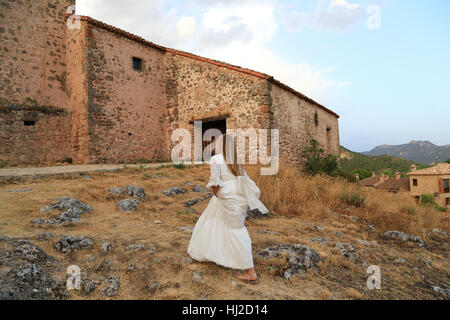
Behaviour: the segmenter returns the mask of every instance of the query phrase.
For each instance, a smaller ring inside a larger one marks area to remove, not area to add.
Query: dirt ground
[[[54,273],[55,280],[66,281],[66,266],[75,265],[81,267],[82,281],[89,279],[98,282],[98,287],[88,295],[79,290],[70,290],[68,299],[359,299],[449,299],[449,294],[436,292],[432,287],[448,288],[450,284],[450,270],[447,239],[432,240],[427,238],[428,248],[419,247],[414,244],[383,239],[379,230],[371,231],[363,218],[353,216],[352,211],[345,207],[340,212],[331,207],[325,216],[285,216],[273,211],[269,217],[247,219],[246,223],[252,242],[254,254],[273,244],[296,243],[308,245],[319,253],[323,260],[316,271],[312,270],[285,280],[283,270],[287,265],[286,258],[266,259],[253,256],[259,279],[257,284],[240,283],[234,277],[234,271],[209,262],[188,261],[187,249],[191,233],[179,228],[183,226],[193,227],[209,200],[202,201],[192,207],[196,213],[186,208],[183,202],[205,196],[205,193],[194,193],[186,181],[205,186],[209,177],[209,167],[205,165],[182,169],[166,166],[154,168],[131,168],[112,173],[93,173],[88,176],[47,177],[0,184],[0,235],[26,239],[57,259],[59,268]],[[54,217],[57,212],[42,213],[39,209],[64,196],[71,196],[92,206],[94,210],[83,215],[80,223],[69,223],[62,226],[41,226],[30,223],[32,219]],[[135,212],[120,212],[116,203],[123,198],[109,194],[110,187],[142,186],[147,196]],[[55,250],[54,244],[64,236],[87,236],[94,241],[93,247],[63,254]],[[103,296],[104,278],[115,274],[120,280],[120,290],[114,298]],[[381,269],[381,289],[368,289],[366,283],[368,276],[367,267],[375,264]],[[334,247],[337,241],[353,245],[359,261],[350,260]],[[184,188],[189,192],[169,197],[160,192],[174,186]],[[128,245],[145,244],[145,250],[126,251]],[[111,242],[112,248],[107,253],[101,249],[103,242]],[[330,239],[322,244],[310,240],[318,237]],[[52,234],[48,239],[38,239],[38,236],[47,232]],[[202,271],[200,282],[193,276],[196,271]],[[136,269],[128,271],[129,263],[135,263]],[[149,284],[158,283],[157,289],[149,289]],[[107,259],[111,264],[104,264]]]

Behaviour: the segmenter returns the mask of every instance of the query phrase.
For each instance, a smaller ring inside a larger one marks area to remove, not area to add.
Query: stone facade
[[[225,119],[227,129],[242,128],[270,129],[275,128],[280,130],[281,153],[291,162],[298,163],[301,150],[310,137],[318,140],[329,153],[339,154],[339,138],[338,117],[335,113],[265,74],[176,50],[162,47],[119,29],[87,17],[80,17],[80,28],[71,29],[66,27],[66,8],[75,1],[42,0],[28,1],[1,1],[0,50],[4,53],[0,59],[0,94],[2,110],[0,114],[0,160],[13,164],[53,162],[71,157],[75,163],[124,162],[136,160],[170,160],[172,146],[171,135],[174,129],[183,128],[193,131],[192,120]],[[33,130],[23,124],[24,110],[32,111],[37,120]],[[133,63],[133,59],[138,60],[138,69]],[[37,152],[41,152],[41,157],[32,157]]]
[[[408,173],[410,181],[410,194],[418,200],[423,194],[434,194],[436,203],[442,207],[450,208],[450,189],[444,188],[449,186],[450,177],[450,164],[440,163],[433,167],[415,171]]]

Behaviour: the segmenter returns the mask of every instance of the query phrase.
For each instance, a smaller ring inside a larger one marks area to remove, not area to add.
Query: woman
[[[257,279],[252,257],[251,240],[244,224],[248,207],[252,210],[257,209],[264,214],[268,213],[267,209],[259,200],[260,191],[256,185],[247,175],[244,169],[237,162],[237,155],[233,137],[224,133],[217,139],[215,148],[216,154],[210,158],[210,170],[211,176],[207,187],[211,187],[214,195],[207,207],[196,223],[188,248],[188,254],[197,261],[211,261],[228,268],[245,270],[234,275],[238,280],[255,283]]]

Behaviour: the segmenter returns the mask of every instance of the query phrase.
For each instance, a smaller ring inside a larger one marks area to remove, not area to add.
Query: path
[[[101,164],[83,165],[52,166],[50,167],[39,167],[17,168],[0,169],[0,179],[9,178],[39,177],[43,177],[59,175],[63,174],[76,175],[98,172],[113,172],[126,168],[157,168],[164,165],[169,165],[172,163],[151,163],[147,164],[118,164],[114,165],[110,164],[99,165]]]

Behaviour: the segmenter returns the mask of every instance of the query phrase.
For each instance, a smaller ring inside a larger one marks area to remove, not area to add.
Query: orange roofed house
[[[219,128],[223,131],[229,128],[280,129],[280,153],[294,163],[300,161],[301,151],[310,138],[318,140],[328,153],[339,154],[339,141],[338,114],[266,74],[161,46],[109,25],[85,16],[81,17],[77,28],[67,28],[67,8],[76,2],[72,0],[21,0],[23,1],[0,1],[0,162],[11,164],[51,163],[71,158],[76,163],[124,162],[143,159],[152,161],[169,160],[173,144],[171,134],[176,128],[185,128],[193,132],[193,120],[204,120],[204,128]]]
[[[408,174],[410,179],[411,193],[418,201],[423,194],[434,194],[436,203],[439,205],[450,209],[450,188],[449,184],[450,178],[450,164],[444,163],[439,163],[434,166],[429,168],[418,170],[413,170]]]
[[[396,193],[400,191],[410,191],[410,186],[409,178],[402,178],[400,173],[396,172],[396,178],[391,178],[385,175],[376,175],[373,173],[371,177],[358,181],[361,186],[372,187]]]

